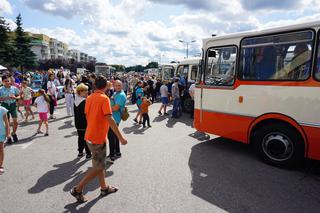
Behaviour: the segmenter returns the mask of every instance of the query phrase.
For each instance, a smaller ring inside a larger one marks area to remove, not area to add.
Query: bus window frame
[[[231,45],[213,46],[211,46],[207,48],[205,56],[204,67],[202,68],[203,70],[203,82],[206,87],[210,87],[215,88],[213,87],[224,88],[230,88],[234,87],[235,84],[237,79],[238,71],[239,54],[239,52],[240,54],[238,45],[234,44],[229,44]],[[231,47],[235,47],[236,49],[236,54],[237,54],[235,58],[236,58],[235,62],[235,68],[233,79],[233,84],[227,85],[208,85],[205,83],[206,75],[207,66],[208,60],[208,55],[209,49],[218,48],[222,49],[223,48],[229,48]]]
[[[316,35],[317,39],[316,40],[315,46],[316,44],[315,52],[313,68],[312,78],[316,81],[320,82],[320,78],[317,78],[316,75],[318,63],[318,54],[320,50],[319,46],[320,44],[320,29],[319,29]]]
[[[244,37],[240,40],[239,49],[240,49],[238,57],[239,57],[238,62],[238,67],[237,80],[242,81],[255,82],[253,81],[262,82],[304,82],[310,80],[314,74],[313,69],[314,71],[315,62],[314,64],[315,57],[314,57],[316,45],[317,37],[317,33],[315,29],[311,28],[305,28],[301,29],[288,31],[275,32],[275,33],[262,34],[257,36],[250,36]],[[312,65],[311,63],[310,69],[311,69],[307,78],[305,79],[298,80],[282,79],[270,79],[266,80],[254,79],[243,79],[241,76],[242,72],[240,72],[240,67],[242,59],[242,44],[243,40],[248,39],[277,35],[293,33],[301,32],[305,32],[303,31],[309,31],[313,32],[313,36],[312,43],[313,46],[311,52],[311,59]]]
[[[199,65],[191,65],[190,76],[190,80],[195,81],[197,80],[197,77],[199,73]],[[196,76],[195,74],[195,79],[192,79],[192,72],[193,68],[192,70],[193,67],[197,67]]]

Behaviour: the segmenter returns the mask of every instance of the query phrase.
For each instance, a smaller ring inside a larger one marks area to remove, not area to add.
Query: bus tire
[[[184,106],[183,104],[184,108],[183,110],[188,113],[192,112],[193,110],[193,104],[194,104],[191,98],[186,98],[184,101]]]
[[[254,146],[256,150],[262,159],[267,163],[274,166],[285,168],[290,168],[298,166],[303,162],[305,145],[303,140],[301,136],[296,129],[286,124],[270,122],[257,129],[255,133],[253,138]]]

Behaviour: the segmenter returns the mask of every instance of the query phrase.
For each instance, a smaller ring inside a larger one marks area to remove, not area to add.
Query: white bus
[[[174,78],[176,70],[177,65],[174,63],[170,64],[164,64],[159,67],[160,75],[161,80],[164,81],[170,81]]]
[[[114,73],[115,75],[116,69],[116,68],[111,66],[105,65],[96,65],[95,68],[95,73],[98,75],[102,75],[110,79],[111,78]]]
[[[203,40],[203,59],[201,63],[201,77],[195,90],[195,118],[194,125],[197,130],[213,134],[245,143],[254,145],[261,157],[268,163],[279,166],[292,166],[300,163],[303,157],[320,160],[320,56],[319,39],[320,22],[307,23],[252,32],[247,32],[209,38]]]

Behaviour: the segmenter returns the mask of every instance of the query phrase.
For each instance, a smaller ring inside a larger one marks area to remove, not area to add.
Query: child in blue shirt
[[[8,136],[9,138],[10,136],[9,122],[8,119],[7,114],[8,110],[5,108],[1,106],[0,107],[0,175],[4,173],[3,163],[4,159],[4,142]]]

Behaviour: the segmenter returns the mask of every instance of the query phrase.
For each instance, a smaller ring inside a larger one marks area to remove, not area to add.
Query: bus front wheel
[[[256,130],[254,138],[254,144],[261,158],[267,163],[272,165],[281,167],[290,168],[297,166],[302,162],[304,155],[304,143],[302,138],[300,134],[292,127],[279,123],[269,123]]]

